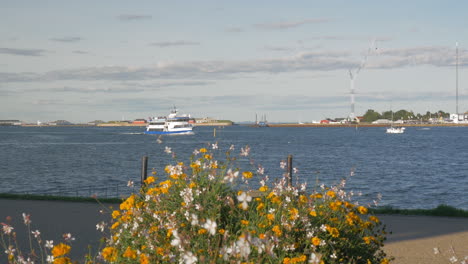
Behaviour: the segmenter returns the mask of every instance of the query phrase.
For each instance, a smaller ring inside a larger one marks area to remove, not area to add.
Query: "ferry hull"
[[[181,135],[182,134],[193,134],[193,131],[191,130],[184,130],[182,131],[145,131],[145,134],[154,135],[164,135],[177,134]]]

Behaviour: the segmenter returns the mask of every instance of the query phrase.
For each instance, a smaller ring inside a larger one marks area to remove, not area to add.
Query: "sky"
[[[379,112],[403,109],[417,113],[443,111],[455,114],[457,89],[456,52],[458,42],[458,112],[468,111],[468,20],[466,16],[468,1],[397,0],[393,1],[314,1],[219,1],[175,1],[48,1],[0,0],[0,119],[17,119],[26,122],[65,120],[76,122],[127,120],[166,115],[174,105],[182,112],[197,118],[208,117],[231,120],[237,122],[254,121],[256,116],[266,115],[268,122],[309,122],[326,118],[348,117],[351,112],[351,72],[354,80],[355,115],[363,115],[369,108]]]

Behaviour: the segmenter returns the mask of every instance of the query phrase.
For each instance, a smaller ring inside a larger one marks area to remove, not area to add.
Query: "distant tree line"
[[[418,120],[427,121],[431,118],[449,118],[451,113],[447,113],[441,110],[437,112],[432,113],[428,111],[424,114],[417,113],[416,115],[413,111],[402,110],[398,110],[400,111],[393,112],[393,120]],[[363,117],[363,122],[371,122],[375,121],[379,119],[385,119],[392,120],[392,111],[385,111],[381,113],[375,111],[369,108]]]

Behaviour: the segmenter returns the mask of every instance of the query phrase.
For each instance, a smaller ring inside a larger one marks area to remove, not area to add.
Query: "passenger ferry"
[[[193,126],[190,122],[191,118],[190,115],[182,115],[178,114],[178,111],[175,107],[167,117],[156,117],[150,118],[149,122],[146,128],[145,134],[155,134],[159,135],[170,134],[193,134]]]

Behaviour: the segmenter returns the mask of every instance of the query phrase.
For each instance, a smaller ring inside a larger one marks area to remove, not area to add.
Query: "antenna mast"
[[[351,107],[351,111],[348,118],[351,122],[352,121],[356,119],[355,112],[355,94],[354,81],[357,76],[361,70],[363,67],[364,69],[368,57],[372,51],[375,44],[376,40],[373,40],[364,58],[361,63],[355,71],[353,75],[353,70],[349,69],[350,79],[350,91]]]

